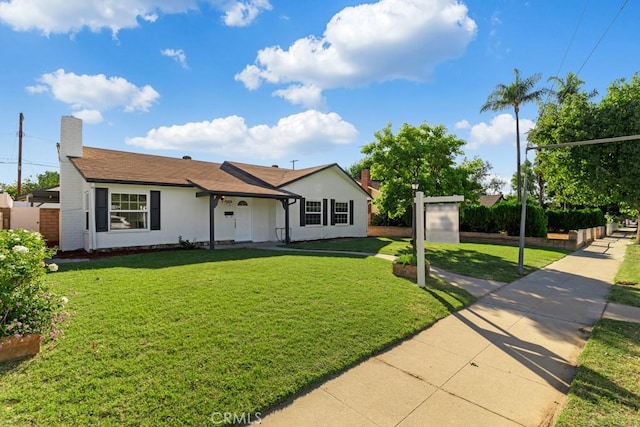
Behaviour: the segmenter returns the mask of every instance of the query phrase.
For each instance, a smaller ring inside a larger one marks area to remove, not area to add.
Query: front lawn
[[[559,416],[556,426],[640,426],[640,324],[629,323],[606,319],[602,319],[595,326],[592,335],[579,359],[580,364],[570,390],[567,404]]]
[[[457,245],[447,244],[437,244],[425,242],[425,255],[430,264],[448,271],[468,276],[505,282],[511,282],[518,279],[518,247],[499,245],[468,243],[461,243]],[[397,255],[410,248],[409,239],[375,238],[356,238],[325,241],[319,241],[291,244],[290,247],[304,249],[315,249],[380,253]],[[552,248],[525,248],[524,255],[524,274],[528,274],[562,258],[571,251]]]
[[[61,294],[68,296],[70,309],[76,311],[66,332],[66,339],[30,360],[0,365],[0,417],[5,425],[172,425],[206,425],[219,420],[222,413],[257,414],[419,330],[472,301],[472,297],[462,290],[431,279],[428,290],[421,290],[411,282],[392,276],[390,262],[368,257],[307,254],[239,249],[235,250],[162,252],[110,258],[84,263],[62,265],[60,271],[47,277]]]
[[[615,284],[611,289],[609,296],[609,301],[622,304],[640,307],[640,245],[635,244],[627,246],[624,260],[615,278]]]

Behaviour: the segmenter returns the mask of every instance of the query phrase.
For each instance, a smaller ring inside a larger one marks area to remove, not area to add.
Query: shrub
[[[602,226],[606,225],[607,219],[600,209],[596,208],[586,208],[588,209],[558,210],[548,210],[546,214],[548,222],[549,231],[560,232],[566,232],[573,230]]]
[[[512,236],[518,236],[520,233],[520,226],[522,203],[509,202],[499,204],[491,208],[494,220],[499,231],[503,231]],[[525,232],[525,236],[530,237],[547,237],[547,232],[546,218],[543,210],[538,206],[527,203],[526,213]]]
[[[496,223],[492,214],[491,209],[485,206],[464,206],[460,211],[460,229],[464,231],[494,233],[498,231]]]
[[[45,264],[45,260],[51,257],[56,251],[47,248],[40,233],[19,229],[17,230],[0,230],[0,342],[4,339],[19,339],[28,334],[39,334],[44,338],[57,339],[63,337],[63,332],[60,326],[70,315],[63,309],[68,299],[55,294],[45,280],[47,272],[55,272],[58,268],[56,264]]]

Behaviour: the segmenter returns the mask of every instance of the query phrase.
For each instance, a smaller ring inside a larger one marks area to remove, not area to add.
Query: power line
[[[629,0],[624,0],[620,8],[607,27],[585,60],[575,75],[578,75],[584,67],[600,44],[623,10],[627,4]]]
[[[525,148],[527,151],[532,150],[538,150],[551,148],[566,147],[597,144],[604,143],[616,142],[634,140],[640,140],[640,134],[635,135],[617,137],[605,138],[589,140],[570,142],[566,143],[552,144],[541,146],[534,146]]]

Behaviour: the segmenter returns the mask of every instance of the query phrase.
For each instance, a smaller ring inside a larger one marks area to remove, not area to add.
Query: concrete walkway
[[[448,316],[429,328],[389,350],[365,361],[272,412],[262,419],[263,426],[470,426],[550,426],[565,402],[569,386],[575,374],[576,359],[586,343],[592,325],[606,312],[615,313],[614,304],[606,305],[606,297],[629,240],[621,236],[603,239],[511,284],[490,284],[435,270],[434,273],[454,282],[467,280],[476,295],[486,295],[466,309]]]

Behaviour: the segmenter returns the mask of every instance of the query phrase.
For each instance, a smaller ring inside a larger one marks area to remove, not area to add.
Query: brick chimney
[[[370,173],[370,169],[366,168],[361,171],[360,180],[360,184],[365,190],[365,191],[369,192],[369,188],[371,180]]]

